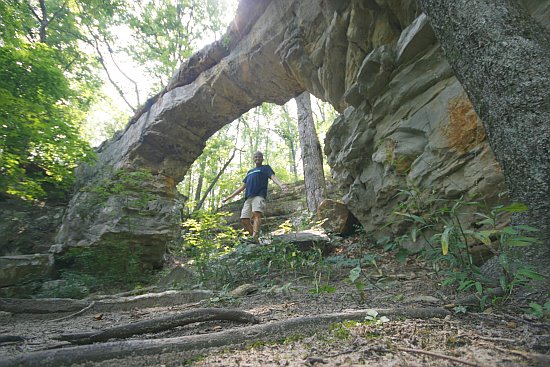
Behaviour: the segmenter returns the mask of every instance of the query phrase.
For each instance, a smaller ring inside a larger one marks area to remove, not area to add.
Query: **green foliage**
[[[323,284],[322,281],[322,273],[321,271],[317,271],[314,275],[314,288],[310,290],[310,293],[320,295],[318,294],[327,293],[333,293],[337,290],[336,289],[335,287],[328,284]]]
[[[59,283],[55,286],[47,289],[42,289],[39,293],[35,294],[37,298],[62,298],[81,299],[88,296],[94,288],[98,289],[98,278],[88,274],[83,274],[77,271],[65,271],[61,274]]]
[[[379,334],[373,330],[373,327],[380,326],[390,321],[386,316],[379,317],[377,310],[368,310],[364,321],[347,320],[340,323],[331,324],[328,329],[336,338],[344,340],[353,335],[357,335],[366,336],[371,338],[375,338],[379,337]]]
[[[139,64],[144,66],[147,73],[161,85],[156,85],[157,90],[165,86],[179,63],[190,56],[198,49],[199,41],[209,34],[219,37],[224,29],[221,20],[223,13],[226,9],[220,1],[210,0],[197,2],[160,0],[128,2],[127,10],[123,15],[123,22],[130,28],[133,39],[122,51],[130,56]]]
[[[81,104],[57,62],[59,52],[43,44],[28,45],[22,44],[16,47],[8,45],[0,46],[0,78],[2,82],[0,89],[0,170],[2,177],[0,184],[0,192],[21,197],[29,200],[50,197],[57,191],[66,192],[73,183],[73,171],[78,161],[91,160],[92,152],[88,144],[79,137],[78,127],[86,107]]]
[[[377,259],[376,255],[370,254],[365,254],[360,258],[355,260],[356,266],[350,270],[348,278],[350,282],[354,285],[359,296],[362,302],[366,300],[365,288],[366,288],[365,284],[363,280],[367,278],[365,273],[364,275],[363,269],[368,266],[372,266],[380,273],[381,273],[377,265]]]
[[[550,300],[548,300],[542,305],[538,303],[532,301],[529,305],[530,308],[526,310],[527,313],[539,319],[543,319],[546,320],[550,319]]]
[[[189,264],[197,268],[203,281],[209,279],[216,270],[214,265],[221,257],[227,254],[236,242],[241,232],[234,229],[226,224],[224,218],[229,213],[211,213],[203,210],[199,210],[182,223],[183,231],[183,242],[180,247],[175,250],[184,254],[190,259]]]
[[[536,238],[528,235],[538,230],[525,226],[498,226],[499,218],[506,213],[516,213],[528,210],[524,204],[514,203],[506,206],[499,205],[484,211],[474,213],[482,219],[476,224],[476,229],[466,229],[461,219],[465,207],[473,207],[477,210],[485,209],[481,203],[473,201],[466,201],[462,198],[448,202],[437,200],[423,200],[418,190],[402,190],[407,200],[399,205],[397,214],[413,224],[410,234],[402,236],[401,241],[410,240],[416,242],[419,237],[423,238],[430,247],[423,254],[432,261],[435,270],[445,275],[442,286],[454,285],[459,292],[474,289],[480,296],[480,307],[484,308],[488,296],[481,296],[489,281],[483,277],[476,263],[471,249],[472,245],[480,243],[498,258],[501,274],[499,278],[500,285],[509,297],[517,286],[526,285],[530,280],[543,278],[525,265],[511,262],[511,253],[515,248],[536,245],[538,242]]]
[[[146,215],[148,214],[147,210],[149,201],[153,200],[155,196],[148,188],[153,180],[152,174],[149,170],[141,169],[133,171],[121,170],[114,172],[112,176],[101,178],[98,182],[93,185],[88,186],[82,189],[93,194],[89,199],[89,206],[93,206],[103,204],[109,197],[116,196],[125,200],[125,207],[128,209],[138,210],[141,214]]]
[[[0,3],[0,78],[2,82],[0,89],[0,170],[2,177],[0,184],[0,193],[18,196],[28,200],[51,198],[66,192],[73,182],[72,172],[78,161],[89,161],[92,157],[92,152],[88,144],[79,136],[79,130],[92,103],[96,100],[97,92],[101,84],[97,71],[97,62],[81,46],[90,41],[86,26],[102,27],[109,24],[121,3],[117,1],[89,0],[85,4],[56,0],[46,0],[43,7],[34,2],[30,3],[10,0]]]
[[[182,245],[174,250],[188,258],[187,264],[198,272],[201,283],[216,287],[221,287],[236,283],[251,282],[273,279],[279,274],[292,275],[296,278],[303,276],[310,276],[314,281],[316,293],[333,292],[332,286],[322,283],[322,279],[330,279],[331,271],[324,260],[320,249],[315,248],[308,251],[299,251],[293,243],[275,242],[267,246],[253,245],[239,241],[242,233],[226,225],[223,218],[228,213],[211,213],[204,211],[198,211],[183,223],[184,232]],[[291,287],[289,283],[280,289]]]
[[[73,298],[81,298],[92,292],[100,290],[104,291],[119,288],[131,289],[149,281],[151,275],[141,267],[141,252],[139,246],[131,244],[122,240],[121,242],[107,242],[95,247],[73,247],[57,260],[59,265],[63,270],[60,279],[65,280],[65,284],[51,291],[46,295],[69,296]]]

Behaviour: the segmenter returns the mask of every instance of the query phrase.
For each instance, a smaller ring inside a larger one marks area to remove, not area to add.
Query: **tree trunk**
[[[531,259],[541,260],[539,265],[550,264],[550,189],[550,99],[549,95],[550,77],[550,33],[532,18],[515,0],[417,0],[421,7],[428,16],[435,33],[452,68],[465,89],[476,111],[481,118],[487,131],[489,142],[502,169],[512,200],[522,202],[529,207],[528,211],[515,216],[514,224],[526,224],[539,229],[543,246],[527,250],[537,252]]]
[[[290,146],[289,147],[289,156],[291,172],[292,172],[294,178],[294,182],[298,180],[298,175],[296,161],[296,149],[293,141],[289,141]]]
[[[320,143],[318,138],[313,119],[309,92],[304,92],[296,98],[298,117],[298,124],[303,164],[305,187],[309,212],[315,212],[324,197],[325,185],[325,180],[323,168],[323,161]]]
[[[194,208],[195,211],[201,209],[202,206],[207,197],[221,176],[225,171],[235,156],[237,148],[234,148],[232,155],[217,174],[215,178],[212,181],[201,199],[197,202],[195,209]]]
[[[195,206],[194,211],[198,210],[199,208],[199,203],[201,200],[202,188],[204,179],[206,162],[204,161],[200,163],[199,170],[199,176],[196,187],[194,200],[195,202]]]

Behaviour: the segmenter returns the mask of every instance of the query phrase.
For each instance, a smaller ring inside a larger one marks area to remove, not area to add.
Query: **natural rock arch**
[[[70,202],[51,252],[59,253],[73,246],[89,246],[124,242],[139,249],[143,262],[155,266],[161,264],[166,242],[176,238],[179,210],[175,186],[202,151],[206,141],[213,133],[245,112],[263,102],[283,103],[306,90],[333,105],[342,115],[331,128],[326,141],[328,159],[341,184],[348,189],[347,200],[352,211],[368,229],[380,224],[397,190],[406,179],[421,186],[436,187],[449,196],[472,192],[490,197],[502,187],[502,176],[486,141],[475,137],[483,133],[480,122],[462,88],[450,69],[426,20],[413,0],[386,1],[290,0],[243,0],[240,4],[236,19],[222,40],[200,51],[178,70],[165,90],[151,99],[128,125],[125,131],[101,146],[97,165],[79,169],[75,193]],[[453,115],[458,110],[461,116],[471,116],[472,134],[456,138]],[[139,184],[132,182],[131,172],[146,169],[150,178]],[[127,189],[115,190],[112,182],[123,180]]]

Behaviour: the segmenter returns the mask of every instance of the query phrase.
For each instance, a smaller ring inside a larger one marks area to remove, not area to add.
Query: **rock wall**
[[[359,70],[356,81],[348,91],[347,100],[351,105],[334,123],[326,137],[325,152],[334,175],[348,192],[344,198],[350,209],[367,230],[375,230],[395,219],[392,215],[398,203],[405,201],[407,197],[399,196],[399,190],[415,188],[421,191],[428,191],[442,198],[457,198],[462,195],[475,196],[477,200],[493,201],[499,192],[505,191],[502,173],[487,143],[483,127],[464,91],[447,63],[424,15],[419,15],[400,35],[397,41],[374,49],[365,58]]]

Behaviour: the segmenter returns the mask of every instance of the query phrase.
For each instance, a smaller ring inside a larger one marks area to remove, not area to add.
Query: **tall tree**
[[[325,192],[325,180],[323,168],[323,161],[320,143],[318,138],[313,119],[310,96],[308,92],[304,92],[295,98],[297,104],[298,118],[298,126],[302,155],[304,175],[305,187],[309,212],[316,212],[317,208],[324,198]]]
[[[550,261],[550,160],[547,155],[550,150],[550,99],[549,95],[550,77],[550,32],[531,17],[517,1],[507,0],[417,0],[421,7],[428,16],[433,29],[453,70],[465,89],[474,107],[481,118],[487,131],[489,142],[502,169],[512,199],[527,204],[528,211],[515,217],[516,222],[539,228],[544,244],[544,254],[536,256],[544,259],[547,272]]]
[[[73,169],[78,161],[91,157],[91,148],[79,137],[79,129],[100,85],[94,61],[80,49],[80,42],[83,38],[79,25],[84,19],[70,7],[68,1],[46,0],[27,2],[8,0],[0,3],[0,78],[2,82],[0,89],[0,170],[2,178],[0,182],[0,192],[29,199],[40,199],[50,197],[71,187]],[[97,1],[89,0],[91,14],[96,18],[104,19],[117,7],[112,1],[101,1],[101,7]]]
[[[295,181],[299,180],[298,179],[297,164],[297,155],[298,135],[299,135],[296,122],[290,115],[286,106],[282,106],[282,113],[278,124],[275,128],[275,131],[283,140],[288,149],[288,160],[291,172]]]
[[[198,49],[200,41],[208,34],[212,34],[215,38],[220,37],[224,30],[221,20],[225,7],[219,0],[133,0],[128,2],[128,10],[125,14],[124,22],[129,26],[132,31],[133,42],[121,51],[128,53],[137,63],[145,66],[145,70],[156,82],[156,88],[159,89],[165,86],[179,63],[180,63]]]

